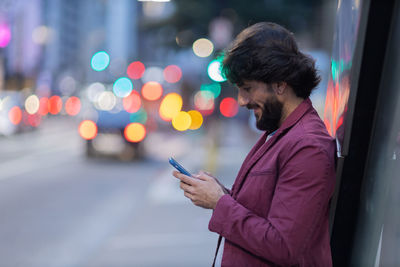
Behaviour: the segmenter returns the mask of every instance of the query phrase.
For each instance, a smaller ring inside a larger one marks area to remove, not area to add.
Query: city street
[[[31,267],[94,266],[211,266],[218,235],[208,231],[207,227],[211,212],[194,206],[183,195],[176,180],[171,174],[173,169],[166,161],[171,154],[190,171],[195,172],[200,169],[212,170],[228,188],[232,184],[241,162],[254,141],[248,137],[247,128],[227,121],[214,129],[214,135],[223,136],[218,143],[211,142],[210,135],[170,135],[160,133],[146,137],[147,156],[142,160],[123,162],[110,158],[86,159],[84,149],[84,143],[77,133],[77,122],[71,120],[50,118],[36,131],[0,138],[0,184],[0,267],[27,266]]]

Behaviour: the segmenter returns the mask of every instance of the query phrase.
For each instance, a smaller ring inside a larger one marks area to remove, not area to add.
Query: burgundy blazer
[[[334,191],[335,177],[335,154],[336,148],[334,139],[329,135],[323,123],[312,105],[310,99],[306,99],[289,115],[271,139],[265,142],[268,132],[263,135],[248,154],[240,170],[230,193],[223,196],[218,202],[209,223],[209,229],[225,238],[222,266],[293,266],[310,267],[315,266],[328,267],[332,266],[329,232],[329,203]]]

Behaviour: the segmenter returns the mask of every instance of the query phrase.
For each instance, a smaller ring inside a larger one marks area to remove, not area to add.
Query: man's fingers
[[[180,188],[186,192],[188,192],[192,194],[193,194],[193,188],[192,186],[187,184],[183,182],[180,183]]]
[[[196,178],[200,180],[207,181],[215,178],[213,178],[213,177],[202,171],[200,171],[199,174],[193,176]]]
[[[188,198],[193,201],[194,200],[192,200],[194,196],[190,193],[186,191],[184,191],[184,196]]]
[[[183,182],[189,185],[193,185],[195,181],[194,180],[194,179],[181,173],[177,171],[173,171],[172,175],[179,179]]]

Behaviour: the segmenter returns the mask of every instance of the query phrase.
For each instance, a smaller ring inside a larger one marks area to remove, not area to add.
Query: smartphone
[[[178,163],[174,158],[170,157],[169,159],[169,163],[179,171],[179,172],[188,176],[192,176],[189,172]]]

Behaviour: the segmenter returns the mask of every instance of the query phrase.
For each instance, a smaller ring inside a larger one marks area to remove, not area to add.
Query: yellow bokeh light
[[[139,142],[143,140],[145,138],[146,134],[146,131],[145,126],[139,123],[131,123],[127,125],[124,131],[124,135],[127,141],[132,142]]]
[[[181,111],[182,105],[183,103],[182,98],[179,94],[175,93],[170,93],[165,96],[160,105],[159,113],[161,118],[166,121],[170,121]]]
[[[196,130],[200,128],[203,122],[203,117],[201,113],[199,111],[195,110],[190,110],[192,111],[188,111],[189,116],[190,114],[191,120],[191,124],[189,128],[189,129],[194,130]]]
[[[213,43],[209,40],[204,38],[200,38],[194,42],[192,48],[194,53],[199,57],[207,57],[211,55],[214,49],[214,47]]]
[[[172,124],[175,129],[179,131],[184,131],[188,130],[192,123],[192,121],[191,117],[187,112],[181,111],[172,119]]]
[[[40,103],[39,98],[35,95],[30,95],[25,101],[25,110],[30,114],[35,114],[39,109]]]

